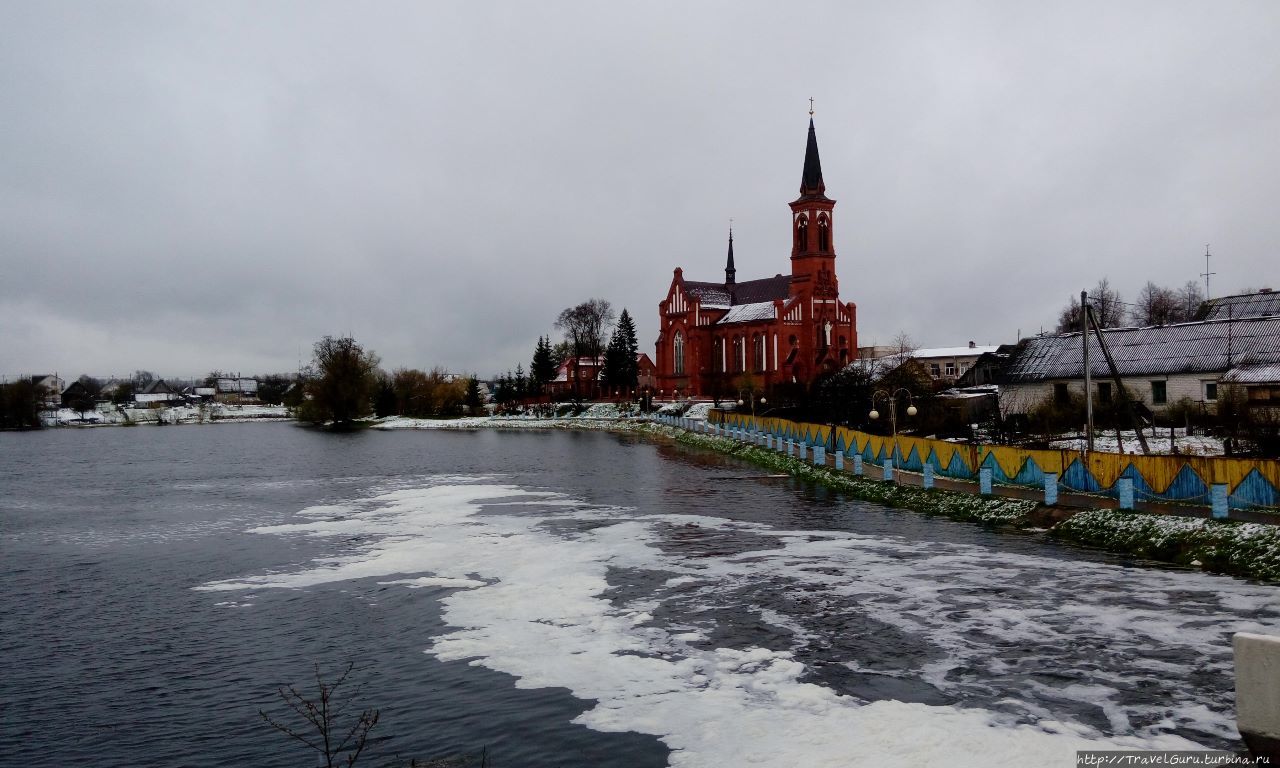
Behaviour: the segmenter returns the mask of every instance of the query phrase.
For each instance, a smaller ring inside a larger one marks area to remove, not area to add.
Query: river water
[[[849,499],[715,455],[630,437],[590,432],[400,431],[331,435],[282,423],[46,431],[0,435],[0,659],[0,765],[310,766],[305,748],[264,725],[258,710],[287,719],[275,689],[332,677],[353,661],[359,704],[381,710],[363,766],[486,750],[493,766],[1073,765],[1076,748],[1240,748],[1234,729],[1230,637],[1234,631],[1280,632],[1280,589],[1231,578],[1157,568],[1023,534],[1001,533]]]

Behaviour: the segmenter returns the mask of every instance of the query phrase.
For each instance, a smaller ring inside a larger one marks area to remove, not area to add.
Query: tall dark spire
[[[727,262],[725,271],[726,279],[726,285],[734,285],[736,278],[736,271],[734,263],[733,244],[733,237],[732,228],[729,229],[729,236]]]
[[[823,196],[825,191],[813,118],[811,116],[808,133],[807,143],[800,192],[802,196]]]

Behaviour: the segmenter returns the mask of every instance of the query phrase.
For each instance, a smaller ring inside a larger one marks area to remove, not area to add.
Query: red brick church
[[[826,196],[812,116],[810,120],[799,198],[791,203],[792,245],[790,274],[737,282],[730,232],[724,282],[697,282],[685,279],[681,268],[677,267],[668,293],[659,305],[660,329],[656,348],[657,386],[668,393],[675,391],[681,396],[738,396],[745,391],[767,392],[782,382],[807,386],[820,376],[838,370],[856,358],[856,304],[840,302],[835,266],[833,201]]]

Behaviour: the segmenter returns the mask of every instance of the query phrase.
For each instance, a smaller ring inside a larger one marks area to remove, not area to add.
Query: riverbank
[[[754,445],[726,438],[695,433],[672,427],[651,424],[628,431],[642,431],[669,438],[678,443],[729,454],[765,468],[786,473],[865,500],[931,515],[1036,533],[1055,539],[1165,563],[1264,581],[1280,582],[1280,526],[1178,517],[1108,509],[1076,510],[1048,507],[1035,501],[989,497],[940,489],[924,489],[868,479],[811,463]]]
[[[485,416],[450,419],[420,419],[389,417],[366,423],[366,427],[377,430],[548,430],[583,430],[638,434],[732,455],[757,465],[823,485],[856,498],[929,515],[1036,533],[1051,538],[1164,563],[1280,583],[1280,526],[1191,518],[1107,509],[1077,509],[1047,506],[1031,500],[987,497],[960,491],[921,488],[875,480],[807,462],[778,452],[725,438],[692,432],[621,412],[613,404],[596,404],[577,417]],[[234,406],[217,404],[203,408],[127,409],[117,418],[83,426],[146,424],[226,423],[292,420],[284,408],[269,406]]]
[[[65,408],[42,415],[42,424],[46,427],[93,427],[116,426],[234,423],[293,420],[293,416],[285,406],[261,404],[253,405],[243,405],[218,403],[157,408],[135,408],[120,406],[112,406],[106,410],[91,410],[83,413]]]

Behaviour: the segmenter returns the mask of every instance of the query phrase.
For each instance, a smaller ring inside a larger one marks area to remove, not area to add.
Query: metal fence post
[[[1119,508],[1125,510],[1132,510],[1134,507],[1134,495],[1133,482],[1132,478],[1122,477],[1117,480],[1117,485],[1119,500]]]
[[[1229,489],[1227,484],[1213,484],[1210,490],[1212,517],[1216,519],[1227,519],[1229,512],[1228,494]]]

